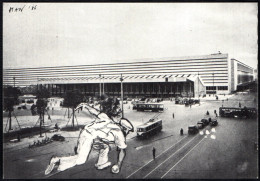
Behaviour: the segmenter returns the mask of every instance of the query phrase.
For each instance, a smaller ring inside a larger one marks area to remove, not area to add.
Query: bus
[[[157,120],[153,119],[150,119],[149,121],[144,124],[137,126],[137,137],[146,138],[149,136],[156,134],[156,133],[161,131],[162,129],[162,121],[161,119]]]
[[[252,118],[256,118],[257,116],[257,112],[256,108],[248,108],[246,107],[242,108],[226,107],[220,107],[219,110],[219,115],[222,117],[239,117]]]
[[[153,103],[137,103],[133,105],[133,110],[142,111],[148,111],[157,112],[162,111],[164,110],[164,106],[163,104]]]

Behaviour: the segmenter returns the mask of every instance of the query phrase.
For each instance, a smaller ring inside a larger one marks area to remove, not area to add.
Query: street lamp
[[[198,98],[199,96],[199,71],[198,73]]]
[[[104,74],[103,77],[103,96],[105,94],[104,87]]]
[[[13,77],[14,83],[14,88],[15,86],[15,77]]]
[[[122,119],[124,116],[123,103],[123,78],[121,73],[121,79],[120,77],[121,85],[121,96],[122,110]]]
[[[214,73],[212,73],[213,77],[213,95],[215,91],[214,84]]]
[[[101,98],[101,74],[99,74],[100,82],[100,100]]]

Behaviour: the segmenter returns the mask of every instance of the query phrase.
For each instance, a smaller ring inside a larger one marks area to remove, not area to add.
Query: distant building
[[[13,85],[13,75],[16,75],[16,86],[27,86],[32,84],[47,87],[52,96],[60,96],[68,90],[73,90],[78,89],[87,96],[99,95],[100,89],[110,96],[119,96],[121,91],[120,82],[120,75],[123,74],[124,91],[124,95],[128,97],[176,97],[174,96],[194,97],[205,94],[228,94],[234,91],[239,87],[254,81],[254,69],[235,59],[229,59],[228,54],[217,53],[209,55],[172,58],[166,58],[139,60],[135,62],[125,63],[103,64],[50,67],[30,68],[12,69],[4,69],[4,84]]]
[[[52,97],[48,98],[47,108],[48,107],[50,109],[59,109],[63,104],[64,99],[59,97]]]
[[[254,71],[254,80],[257,81],[258,77],[258,70],[256,68]]]
[[[36,104],[36,100],[37,102],[36,96],[32,95],[22,95],[24,96],[20,96],[18,97],[19,103]]]

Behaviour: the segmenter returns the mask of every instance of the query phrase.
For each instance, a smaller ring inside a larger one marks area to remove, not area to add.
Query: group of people
[[[121,112],[120,108],[119,103],[111,98],[107,98],[107,99],[101,102],[102,109],[99,110],[85,103],[80,104],[75,110],[83,108],[87,109],[90,114],[94,116],[94,120],[88,124],[80,131],[76,146],[74,150],[75,154],[73,155],[60,157],[58,156],[53,156],[50,161],[45,171],[46,176],[51,173],[56,165],[58,165],[57,171],[63,171],[74,166],[84,164],[87,160],[91,150],[94,149],[99,151],[99,154],[97,162],[95,165],[96,169],[103,169],[108,167],[112,164],[108,159],[108,155],[110,148],[110,144],[114,144],[118,149],[118,159],[116,164],[111,169],[112,173],[119,173],[121,166],[126,154],[126,137],[130,131],[134,130],[133,126],[129,120],[121,117]]]

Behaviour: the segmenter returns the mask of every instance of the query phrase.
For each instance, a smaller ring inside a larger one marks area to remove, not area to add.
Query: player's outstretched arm
[[[100,111],[95,108],[94,108],[90,106],[86,103],[82,103],[78,105],[75,109],[75,111],[82,107],[87,109],[89,112],[91,114],[97,117],[100,112]]]
[[[122,165],[122,163],[126,155],[126,149],[120,149],[119,153],[118,154],[118,160],[117,164],[115,164],[112,168],[112,173],[119,173],[120,171],[120,169]]]

